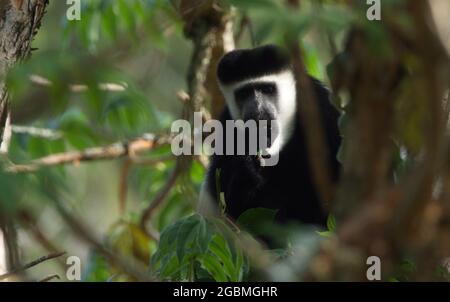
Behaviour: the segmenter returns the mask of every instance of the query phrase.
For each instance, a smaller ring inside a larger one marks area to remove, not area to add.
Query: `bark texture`
[[[6,77],[8,72],[13,66],[29,56],[31,49],[31,43],[39,27],[47,5],[49,0],[0,0],[0,151],[3,155],[7,154],[11,132],[11,115],[9,103],[9,96],[6,84]],[[8,270],[18,266],[19,264],[19,252],[17,244],[17,234],[11,216],[2,209],[0,200],[0,230],[3,234],[3,238],[4,242],[0,242],[0,249],[4,249],[5,259],[0,261],[0,265]],[[1,263],[2,261],[6,261],[6,263]]]

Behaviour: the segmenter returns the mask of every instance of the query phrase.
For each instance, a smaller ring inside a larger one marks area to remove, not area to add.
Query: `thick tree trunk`
[[[5,82],[6,76],[11,67],[15,64],[26,58],[30,53],[32,40],[38,29],[49,0],[0,0],[0,152],[3,156],[7,155],[11,131],[11,113],[9,107],[9,96]],[[0,275],[3,270],[7,270],[13,268],[18,265],[19,259],[19,252],[17,244],[17,233],[14,226],[13,218],[2,210],[2,200],[0,200]]]

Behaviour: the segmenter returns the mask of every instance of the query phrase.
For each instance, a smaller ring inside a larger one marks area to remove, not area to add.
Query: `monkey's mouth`
[[[249,129],[245,129],[245,142],[246,146],[245,149],[247,155],[262,155],[267,154],[266,150],[270,149],[273,145],[275,141],[279,134],[278,131],[278,126],[276,120],[251,120],[256,122],[256,131],[250,131]],[[243,120],[246,122],[250,120]],[[255,137],[250,137],[253,135]]]

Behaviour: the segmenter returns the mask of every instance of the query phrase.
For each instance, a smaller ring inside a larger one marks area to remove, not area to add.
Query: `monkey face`
[[[247,50],[236,50],[226,54],[219,63],[217,73],[219,84],[231,116],[233,120],[241,120],[245,122],[255,121],[259,128],[265,127],[267,131],[270,145],[266,152],[272,154],[278,153],[290,136],[293,130],[297,110],[295,77],[292,71],[289,55],[282,49],[273,45],[269,45]],[[262,126],[260,122],[265,122],[266,126]]]
[[[236,90],[234,94],[235,100],[238,110],[241,114],[240,115],[244,121],[253,120],[257,122],[261,121],[270,121],[276,119],[277,111],[277,105],[278,93],[276,84],[272,82],[257,82],[255,83],[250,83]]]
[[[251,121],[255,121],[258,132],[257,138],[258,144],[265,144],[266,147],[270,147],[272,143],[272,122],[276,120],[277,112],[277,107],[276,109],[278,95],[276,83],[272,82],[252,82],[254,83],[249,83],[237,89],[234,94],[235,103],[241,117],[244,122]],[[259,136],[261,129],[263,132],[264,138]],[[264,139],[264,142],[260,142],[260,139]],[[259,123],[262,121],[266,123]],[[262,147],[258,147],[259,150]]]

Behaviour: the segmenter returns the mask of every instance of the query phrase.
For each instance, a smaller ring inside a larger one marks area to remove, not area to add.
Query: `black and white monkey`
[[[295,79],[288,54],[282,48],[272,45],[268,45],[251,49],[235,50],[224,55],[218,65],[217,72],[220,87],[226,101],[226,106],[220,120],[224,130],[223,138],[227,137],[225,120],[274,120],[277,126],[277,136],[267,150],[270,155],[278,155],[278,164],[271,166],[263,166],[257,155],[213,155],[200,195],[199,212],[206,215],[217,209],[218,187],[223,192],[226,214],[233,219],[237,219],[242,213],[251,208],[262,208],[277,209],[276,222],[282,224],[296,222],[321,226],[325,225],[327,216],[319,201],[318,194],[313,183],[309,158],[315,154],[307,154],[306,142],[303,124],[299,117],[299,110],[303,109],[297,105],[297,95]],[[328,90],[318,81],[311,78],[325,132],[332,178],[335,182],[338,177],[340,166],[336,158],[341,140],[338,128],[339,111],[331,104]],[[220,172],[219,180],[216,172],[219,168]]]

